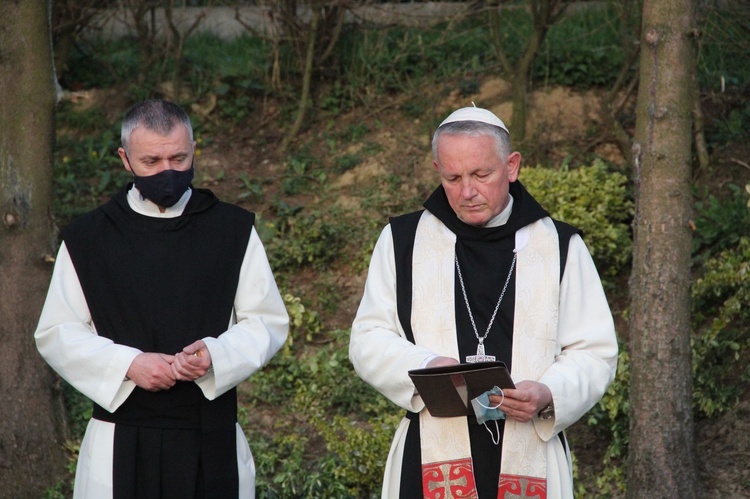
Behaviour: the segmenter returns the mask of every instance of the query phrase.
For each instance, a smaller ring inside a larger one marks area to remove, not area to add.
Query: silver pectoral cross
[[[478,344],[477,351],[476,355],[466,357],[466,362],[471,363],[494,361],[496,360],[496,356],[486,355],[485,352],[485,348],[481,340]]]

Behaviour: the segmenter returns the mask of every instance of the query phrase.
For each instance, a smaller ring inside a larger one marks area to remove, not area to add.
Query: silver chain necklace
[[[484,335],[480,337],[475,322],[469,303],[457,256],[455,256],[455,264],[463,296],[475,336],[478,341],[477,351],[476,355],[466,357],[466,362],[473,363],[489,361],[496,361],[496,356],[485,355],[484,341],[487,337],[493,324],[513,272],[516,261],[517,255],[515,251],[508,275]]]

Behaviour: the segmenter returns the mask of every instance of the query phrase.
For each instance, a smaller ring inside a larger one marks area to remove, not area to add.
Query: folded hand
[[[182,352],[177,353],[171,366],[172,372],[176,379],[182,381],[193,381],[205,375],[211,367],[212,363],[210,354],[203,340],[199,340],[184,348]]]
[[[169,389],[175,384],[177,379],[173,372],[171,363],[174,361],[174,356],[157,353],[150,353],[146,352],[140,354],[134,359],[129,368],[126,376],[138,386],[149,391],[156,391]]]

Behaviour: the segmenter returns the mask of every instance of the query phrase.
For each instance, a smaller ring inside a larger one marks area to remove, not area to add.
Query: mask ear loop
[[[490,428],[488,427],[486,422],[483,423],[483,424],[491,436],[493,444],[496,446],[499,444],[500,437],[499,426],[497,420],[494,420],[497,432],[497,439]]]
[[[481,406],[486,409],[498,409],[503,404],[505,396],[504,395],[504,391],[500,388],[498,388],[500,391],[501,400],[499,404],[495,406],[485,406],[485,405],[481,403],[481,401],[477,399],[476,402]]]
[[[497,437],[496,437],[485,421],[483,424],[491,436],[492,441],[495,446],[499,445],[500,437],[499,426],[497,420],[493,420],[495,424],[497,433]],[[497,388],[500,390],[501,399],[500,403],[495,406],[486,406],[480,402],[482,401],[476,400],[479,405],[487,409],[497,409],[503,404],[505,396],[504,392],[501,388]]]

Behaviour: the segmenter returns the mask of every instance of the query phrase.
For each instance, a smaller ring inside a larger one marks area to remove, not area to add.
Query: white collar
[[[486,228],[497,227],[506,224],[511,214],[514,201],[512,195],[508,194],[508,204],[502,212],[491,219],[488,222],[484,227]]]
[[[192,189],[188,188],[176,204],[171,207],[166,208],[163,214],[156,204],[142,197],[139,190],[133,185],[127,194],[127,200],[129,205],[135,212],[145,216],[160,218],[172,218],[181,216],[192,194]]]

